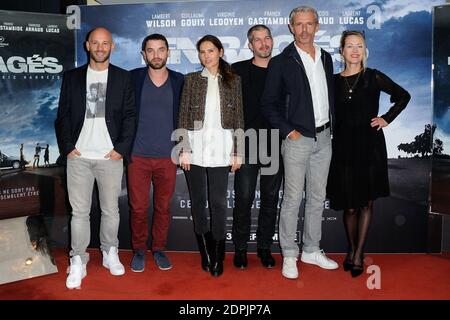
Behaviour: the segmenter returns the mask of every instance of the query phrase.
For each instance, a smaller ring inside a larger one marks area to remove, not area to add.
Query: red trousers
[[[175,189],[176,177],[176,165],[172,162],[171,158],[149,158],[136,156],[132,156],[132,163],[128,165],[128,188],[131,212],[132,245],[134,250],[147,250],[148,232],[148,211],[150,204],[150,193],[151,183],[153,183],[153,204],[154,210],[152,220],[152,251],[164,249],[166,245],[169,226],[171,218],[170,209],[170,202]]]

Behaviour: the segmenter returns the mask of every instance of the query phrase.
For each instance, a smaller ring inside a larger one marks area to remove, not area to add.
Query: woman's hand
[[[180,155],[180,167],[184,170],[190,171],[190,153],[188,152],[182,152]]]
[[[232,156],[231,163],[231,172],[234,172],[240,168],[242,163],[242,158],[239,156]]]
[[[384,127],[388,126],[388,124],[384,119],[380,117],[376,117],[376,118],[371,119],[371,127],[378,127],[377,130],[379,130]]]

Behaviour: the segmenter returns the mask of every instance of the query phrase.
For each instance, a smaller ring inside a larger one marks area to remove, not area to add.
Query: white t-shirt
[[[86,111],[83,126],[79,137],[76,144],[76,148],[81,154],[81,158],[94,159],[108,160],[104,156],[114,148],[105,122],[105,109],[108,69],[101,71],[92,70],[88,65],[86,84]]]
[[[233,135],[231,129],[223,129],[221,122],[221,114],[220,97],[218,79],[219,75],[214,76],[210,74],[206,68],[202,71],[202,76],[207,77],[208,81],[205,108],[205,114],[203,126],[200,130],[189,130],[188,132],[190,145],[192,150],[191,161],[192,164],[204,167],[218,167],[229,166],[231,162],[231,154],[233,146]]]

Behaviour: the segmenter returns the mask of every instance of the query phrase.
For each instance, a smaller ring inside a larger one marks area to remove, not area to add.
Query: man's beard
[[[264,52],[262,51],[254,50],[254,54],[259,57],[261,58],[265,58],[270,57],[272,53],[272,49],[268,49],[270,50]]]
[[[149,66],[153,69],[157,70],[161,69],[166,65],[167,61],[168,60],[165,60],[161,59],[161,61],[157,63],[153,63],[150,61],[148,62],[148,66]]]
[[[266,51],[268,52],[255,52],[255,56],[256,55],[261,58],[266,58],[270,57],[272,52],[270,51]]]

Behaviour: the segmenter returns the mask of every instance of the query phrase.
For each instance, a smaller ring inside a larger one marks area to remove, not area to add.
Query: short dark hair
[[[247,38],[249,42],[251,42],[253,41],[253,37],[252,34],[254,31],[267,30],[269,34],[270,37],[272,37],[271,31],[266,25],[260,24],[258,24],[253,26],[248,30],[247,34]]]
[[[151,35],[146,36],[142,42],[142,51],[145,51],[146,45],[146,43],[150,40],[160,40],[164,42],[166,46],[167,49],[169,49],[169,45],[167,39],[164,35],[155,33],[153,34],[149,34]]]

